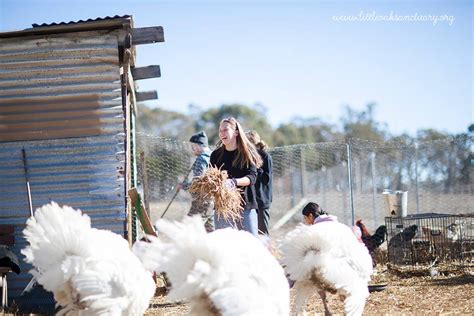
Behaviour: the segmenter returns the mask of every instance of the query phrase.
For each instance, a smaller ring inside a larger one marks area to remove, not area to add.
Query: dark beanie
[[[189,141],[193,143],[199,144],[204,146],[208,146],[208,138],[205,132],[203,131],[201,131],[196,134],[192,135]]]

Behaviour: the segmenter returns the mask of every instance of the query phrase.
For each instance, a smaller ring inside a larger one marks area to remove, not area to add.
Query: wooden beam
[[[302,198],[299,202],[282,217],[275,223],[271,229],[271,231],[276,231],[289,221],[297,212],[301,210],[303,206],[308,202],[305,198]]]
[[[151,222],[150,218],[141,198],[136,189],[137,188],[131,188],[128,192],[131,201],[132,207],[135,207],[135,211],[139,220],[141,226],[146,235],[150,235],[157,236],[157,232]]]
[[[143,101],[150,100],[158,99],[158,95],[156,89],[155,91],[151,91],[135,92],[136,96],[136,101],[139,102]]]
[[[127,81],[128,81],[127,85],[128,91],[130,94],[130,99],[131,97],[130,104],[135,115],[136,116],[137,115],[137,111],[136,104],[137,103],[136,96],[136,87],[132,73],[130,67],[128,68],[128,72]]]
[[[145,67],[133,68],[131,69],[132,75],[134,80],[139,80],[153,78],[161,77],[160,65],[152,65],[150,66]]]
[[[150,209],[149,200],[151,195],[149,186],[147,169],[146,162],[145,152],[141,151],[139,155],[140,163],[142,174],[143,180],[142,178],[143,195],[143,199],[145,206],[145,208],[149,213]]]
[[[133,28],[132,31],[132,44],[135,45],[150,44],[160,42],[165,42],[164,38],[163,27],[161,26],[153,26],[155,27]]]

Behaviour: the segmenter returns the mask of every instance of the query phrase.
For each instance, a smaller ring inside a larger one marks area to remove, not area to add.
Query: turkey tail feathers
[[[80,211],[76,211],[69,206],[60,207],[57,203],[53,202],[35,210],[35,215],[27,220],[26,227],[23,232],[26,239],[29,244],[22,252],[26,257],[26,261],[32,264],[41,271],[46,271],[63,261],[66,254],[74,255],[75,254],[80,255],[89,251],[82,243],[85,233],[91,228],[90,219],[87,215],[82,215]]]
[[[213,257],[207,254],[209,250],[205,241],[207,233],[204,227],[200,216],[186,217],[182,222],[171,222],[160,220],[156,223],[158,234],[165,239],[149,236],[150,242],[141,241],[134,244],[133,251],[142,262],[146,269],[150,271],[160,272],[165,272],[173,285],[169,294],[170,299],[186,299],[195,292],[202,282],[202,279],[207,277],[211,272],[211,266],[208,261]]]

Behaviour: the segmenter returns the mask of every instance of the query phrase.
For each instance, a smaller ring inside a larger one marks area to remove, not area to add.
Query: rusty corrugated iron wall
[[[25,245],[22,233],[29,212],[21,149],[25,147],[32,195],[33,207],[38,207],[52,200],[81,209],[91,216],[94,227],[109,229],[123,235],[125,231],[126,212],[125,181],[125,144],[128,138],[124,126],[124,113],[121,96],[120,69],[117,35],[110,31],[106,34],[99,31],[78,33],[68,33],[34,37],[0,38],[0,180],[0,224],[15,224],[16,244],[13,249],[22,262],[20,251]],[[31,278],[27,271],[31,268],[21,262],[22,275],[9,275],[9,296],[17,297]]]
[[[100,35],[96,32],[74,33],[67,35],[52,35],[34,39],[15,38],[11,39],[0,39],[0,141],[10,141],[77,137],[117,133],[123,121],[121,97],[117,36],[109,35]]]

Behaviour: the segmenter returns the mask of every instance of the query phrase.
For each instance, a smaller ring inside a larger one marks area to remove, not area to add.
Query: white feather
[[[34,217],[28,219],[24,234],[29,244],[22,252],[26,257],[26,261],[34,266],[37,270],[32,270],[38,281],[46,290],[53,292],[57,305],[64,307],[58,314],[63,315],[142,315],[148,307],[149,301],[154,294],[155,286],[150,272],[146,271],[140,261],[131,251],[126,240],[120,236],[109,231],[100,230],[91,228],[90,218],[86,215],[67,206],[61,207],[53,202],[36,210]]]
[[[230,229],[223,229],[207,234],[199,216],[190,218],[186,217],[182,223],[162,221],[157,222],[158,233],[166,238],[152,238],[151,243],[141,242],[135,244],[134,250],[148,268],[152,268],[157,272],[165,272],[172,286],[169,295],[170,299],[189,301],[192,315],[209,315],[218,314],[226,316],[239,315],[267,315],[276,316],[289,314],[289,288],[283,270],[277,261],[257,238],[246,232]]]
[[[336,221],[328,221],[309,226],[303,225],[298,226],[286,236],[281,248],[283,256],[283,262],[291,279],[295,280],[296,298],[296,306],[297,312],[303,307],[308,297],[326,287],[331,288],[341,295],[345,297],[345,313],[351,315],[361,315],[365,304],[365,300],[368,296],[368,282],[372,273],[372,263],[371,258],[366,247],[358,241],[349,227]]]

